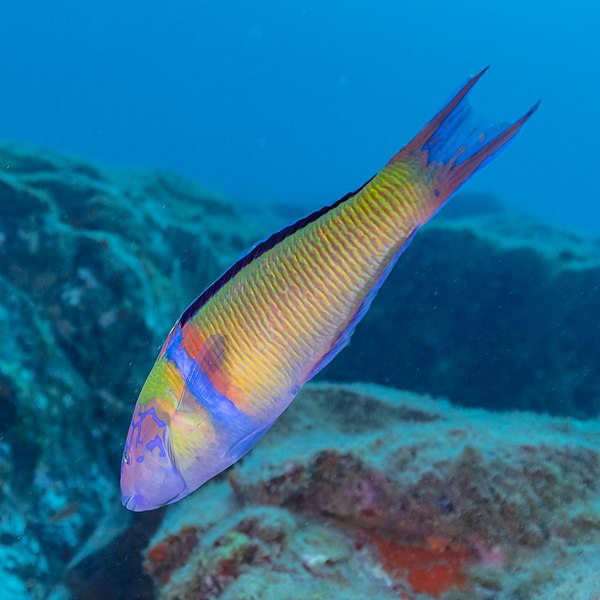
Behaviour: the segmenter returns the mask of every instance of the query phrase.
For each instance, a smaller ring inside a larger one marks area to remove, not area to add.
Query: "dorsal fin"
[[[327,205],[317,210],[276,232],[254,246],[197,297],[183,313],[179,320],[179,324],[182,328],[223,286],[244,268],[260,256],[279,244],[284,239],[300,230],[352,197],[366,186],[374,178],[372,177],[356,190],[345,195],[331,205]]]

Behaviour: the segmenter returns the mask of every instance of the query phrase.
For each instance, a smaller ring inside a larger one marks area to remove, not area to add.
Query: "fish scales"
[[[122,504],[133,510],[147,510],[177,501],[238,460],[255,445],[294,398],[302,385],[329,363],[346,344],[394,264],[419,229],[476,170],[488,162],[519,130],[538,105],[513,124],[494,125],[474,114],[464,98],[483,73],[474,76],[444,108],[381,171],[356,192],[304,218],[255,246],[191,304],[171,331],[138,397],[125,446],[121,470]]]
[[[289,387],[300,387],[310,372],[348,324],[377,278],[391,259],[397,247],[403,244],[416,225],[414,221],[401,223],[406,232],[391,243],[386,243],[381,231],[398,229],[396,214],[391,207],[386,213],[373,211],[373,199],[366,188],[349,203],[340,206],[286,239],[236,275],[223,290],[224,294],[211,300],[203,312],[190,321],[209,335],[220,333],[228,339],[235,337],[236,331],[242,330],[251,334],[245,345],[233,344],[227,355],[225,367],[233,380],[243,381],[248,399],[245,409],[248,414],[259,413],[287,396]],[[248,307],[231,319],[215,319],[215,313],[225,315],[224,302],[230,307]],[[357,212],[361,209],[371,215],[371,226],[368,230],[358,226]],[[325,300],[319,303],[313,295],[301,293],[303,280],[307,290],[316,287],[322,294]],[[249,302],[248,288],[256,290],[260,302]],[[298,253],[306,257],[299,267],[291,258]],[[286,293],[282,293],[282,282],[285,282]]]

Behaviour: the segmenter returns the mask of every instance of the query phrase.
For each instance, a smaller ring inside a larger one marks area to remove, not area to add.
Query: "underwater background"
[[[600,595],[600,200],[597,183],[600,82],[599,7],[594,3],[436,2],[146,2],[5,0],[0,11],[3,84],[0,106],[0,599],[291,599],[302,598],[593,599]],[[420,234],[400,260],[346,350],[303,392],[248,457],[183,501],[165,509],[134,515],[121,506],[118,479],[123,444],[137,394],[172,324],[191,301],[258,239],[360,186],[424,125],[468,76],[489,64],[493,65],[470,99],[477,113],[512,122],[541,96],[542,105],[517,141],[489,168],[478,174]]]

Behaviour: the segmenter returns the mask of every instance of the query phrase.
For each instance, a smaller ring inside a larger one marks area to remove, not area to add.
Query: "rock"
[[[418,235],[398,262],[353,336],[350,345],[318,376],[320,381],[371,382],[447,397],[459,404],[502,410],[519,409],[586,418],[600,413],[600,343],[600,321],[596,317],[600,310],[600,240],[543,225],[528,217],[505,209],[492,195],[459,193]],[[293,222],[298,216],[298,209],[290,206],[269,208],[282,222]]]
[[[555,574],[581,554],[591,557],[600,542],[600,424],[519,412],[503,414],[455,407],[444,401],[370,385],[337,386],[326,384],[307,386],[257,447],[230,471],[171,508],[145,552],[145,571],[153,578],[158,599],[164,600],[203,598],[251,599],[308,597],[339,598],[389,597],[428,598],[447,594],[454,599],[531,597],[556,585]]]
[[[14,499],[10,520],[23,519],[22,537],[16,542],[0,536],[0,555],[17,552],[28,567],[24,569],[7,557],[0,572],[27,573],[29,595],[42,598],[106,513],[119,504],[118,482],[119,458],[136,394],[173,322],[194,296],[219,275],[256,236],[253,221],[243,219],[225,202],[170,174],[124,173],[16,145],[0,146],[0,336],[4,343],[0,359],[0,436],[10,458],[11,479],[0,481]]]
[[[588,482],[589,494],[595,494],[596,450],[593,444],[566,443],[588,430],[576,421],[555,421],[565,430],[560,442],[501,452],[492,427],[490,447],[463,427],[457,421],[478,413],[445,414],[451,408],[420,398],[412,402],[375,387],[373,393],[336,386],[304,396],[315,414],[297,413],[297,422],[284,419],[278,429],[293,436],[295,447],[271,433],[258,448],[270,448],[275,454],[253,454],[225,480],[207,486],[224,504],[206,511],[206,521],[167,526],[148,548],[151,529],[117,511],[110,532],[103,527],[119,505],[118,476],[119,460],[135,397],[171,325],[188,303],[255,241],[298,216],[256,209],[242,214],[226,202],[171,174],[117,171],[21,146],[0,145],[0,490],[0,575],[5,583],[3,598],[88,597],[135,597],[136,590],[124,584],[123,568],[143,598],[152,578],[165,598],[176,585],[189,590],[182,561],[207,577],[194,583],[207,595],[266,597],[261,577],[270,577],[272,597],[285,598],[289,575],[308,593],[343,598],[375,585],[384,596],[415,588],[397,578],[399,560],[414,565],[403,576],[427,592],[432,584],[415,565],[425,562],[442,580],[459,586],[467,559],[503,563],[507,548],[547,549],[548,565],[563,551],[564,525],[583,537],[597,530],[597,509],[585,508],[577,521],[569,513],[568,493]],[[454,403],[498,409],[518,408],[590,418],[599,410],[599,242],[546,228],[501,210],[492,199],[455,199],[418,237],[398,265],[350,344],[320,378],[373,381],[450,397]],[[405,436],[410,428],[431,433],[431,443]],[[443,426],[456,417],[456,438]],[[435,453],[441,439],[454,453]],[[532,428],[549,422],[528,415]],[[264,556],[286,568],[276,573]],[[215,529],[215,514],[223,515],[223,527]],[[385,455],[365,440],[377,440]],[[337,547],[337,559],[322,550]],[[442,549],[442,565],[433,559]]]
[[[10,600],[20,598],[26,598],[31,595],[41,597],[44,588],[38,583],[37,578],[43,579],[49,577],[49,565],[42,550],[39,538],[27,531],[27,515],[22,509],[13,493],[10,481],[13,475],[11,450],[8,444],[0,441],[0,578],[2,582],[2,597]]]

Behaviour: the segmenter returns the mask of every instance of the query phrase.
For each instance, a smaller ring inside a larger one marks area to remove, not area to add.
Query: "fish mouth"
[[[188,495],[189,491],[185,484],[183,490],[179,492],[171,498],[160,504],[149,502],[142,494],[122,495],[121,501],[123,506],[132,511],[139,512],[147,511],[159,508],[175,502]]]
[[[146,499],[142,495],[138,494],[133,494],[131,495],[123,495],[121,499],[122,505],[126,508],[132,511],[136,512],[140,512],[150,510],[158,507],[155,505],[149,505]]]
[[[128,495],[130,496],[122,496],[121,501],[123,506],[129,509],[130,510],[135,511],[135,503],[133,499],[133,495]]]

